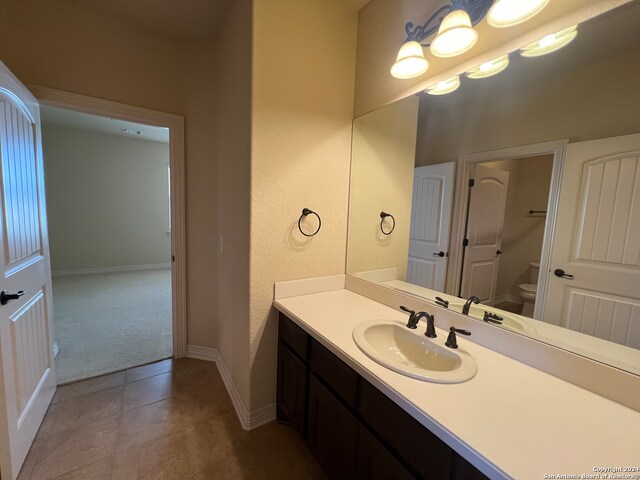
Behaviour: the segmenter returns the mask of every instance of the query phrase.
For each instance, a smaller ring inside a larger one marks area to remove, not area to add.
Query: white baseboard
[[[217,349],[213,348],[194,345],[187,345],[187,357],[206,361],[216,362],[218,357],[218,353]]]
[[[222,378],[235,410],[242,427],[246,431],[257,428],[276,419],[276,405],[275,403],[250,411],[245,406],[226,366],[223,359],[218,350],[213,348],[187,345],[187,357],[210,361],[214,361]]]
[[[60,351],[59,347],[58,342],[54,342],[53,347],[53,353],[54,359],[57,358],[60,352]]]
[[[87,268],[63,270],[52,270],[52,277],[85,275],[109,273],[114,273],[155,270],[166,269],[171,269],[171,263],[164,263],[160,264],[132,265],[105,267]]]

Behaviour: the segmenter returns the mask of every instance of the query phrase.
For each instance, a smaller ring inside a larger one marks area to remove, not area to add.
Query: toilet
[[[524,283],[519,285],[519,295],[523,302],[523,306],[521,315],[529,317],[533,317],[535,303],[537,290],[537,285],[540,265],[539,263],[531,262],[529,270],[529,283]]]

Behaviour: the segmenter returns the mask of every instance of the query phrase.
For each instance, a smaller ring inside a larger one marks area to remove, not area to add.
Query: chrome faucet
[[[411,329],[416,329],[419,321],[421,318],[425,318],[427,322],[427,329],[425,333],[426,337],[434,338],[438,337],[435,331],[434,320],[434,316],[424,311],[416,312],[415,311],[403,306],[399,306],[400,309],[406,312],[410,315],[406,326]]]
[[[467,315],[469,314],[471,303],[479,304],[480,302],[479,298],[476,296],[470,296],[464,305],[462,309],[462,314]]]

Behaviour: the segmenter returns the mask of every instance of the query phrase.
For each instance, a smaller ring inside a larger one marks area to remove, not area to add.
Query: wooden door
[[[38,102],[0,62],[0,153],[1,157],[0,206],[2,223],[0,243],[0,265],[2,270],[0,290],[13,294],[24,292],[20,297],[0,303],[0,457],[0,474],[3,479],[15,479],[27,454],[56,389],[52,349],[53,338],[51,321],[52,315],[51,288],[39,116]]]
[[[509,172],[474,164],[471,173],[473,184],[470,190],[466,237],[469,245],[464,249],[461,296],[467,298],[472,295],[477,296],[482,303],[489,305],[494,304],[498,272],[509,176]]]
[[[455,162],[439,164],[415,168],[414,177],[407,277],[409,283],[444,292],[445,286],[449,247],[449,240],[454,184],[454,176]]]
[[[556,226],[543,320],[583,333],[635,348],[640,348],[640,134],[582,142],[568,145],[562,177]],[[566,276],[555,276],[555,269],[562,269]]]

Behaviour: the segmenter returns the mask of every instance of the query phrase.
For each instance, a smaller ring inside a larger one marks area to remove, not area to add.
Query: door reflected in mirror
[[[433,302],[438,295],[449,301],[449,308],[461,312],[465,299],[475,294],[482,302],[469,308],[469,316],[523,334],[640,375],[640,120],[635,106],[640,105],[640,39],[634,27],[640,23],[640,5],[627,5],[580,25],[578,39],[553,55],[529,59],[512,54],[509,69],[494,77],[477,80],[465,78],[457,92],[439,97],[420,95],[406,98],[354,120],[347,273]],[[391,235],[380,234],[379,211],[393,213],[397,227]]]

